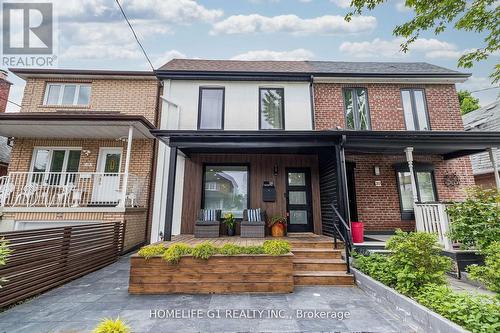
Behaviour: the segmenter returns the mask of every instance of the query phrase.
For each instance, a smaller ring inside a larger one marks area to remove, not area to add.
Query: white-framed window
[[[65,83],[47,83],[44,100],[44,105],[65,105],[86,106],[90,104],[91,84]]]
[[[39,147],[34,149],[30,171],[33,172],[32,181],[37,183],[46,182],[52,184],[59,184],[63,182],[71,181],[74,175],[70,175],[79,171],[79,167],[81,154],[81,148],[52,148]],[[61,175],[68,172],[70,174],[69,178]]]

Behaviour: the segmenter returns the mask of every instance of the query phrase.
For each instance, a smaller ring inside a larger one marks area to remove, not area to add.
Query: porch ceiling
[[[456,158],[484,151],[491,147],[500,147],[500,132],[453,132],[435,131],[429,132],[389,131],[240,131],[192,131],[176,130],[172,131],[158,130],[151,130],[152,134],[169,145],[178,148],[185,153],[210,152],[218,152],[222,153],[237,152],[242,150],[259,152],[281,152],[314,153],[317,149],[331,147],[342,143],[346,152],[361,153],[394,154],[402,154],[406,147],[414,147],[414,154],[434,154],[441,155],[446,159]]]
[[[96,113],[98,112],[72,113],[44,112],[46,113],[8,113],[0,114],[0,136],[26,138],[74,138],[117,139],[128,135],[129,126],[133,126],[134,130],[134,139],[140,139],[155,138],[149,131],[155,127],[147,120],[141,116],[135,116],[112,113]]]

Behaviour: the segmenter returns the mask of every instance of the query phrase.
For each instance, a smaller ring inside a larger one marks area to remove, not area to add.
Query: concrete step
[[[293,263],[295,272],[304,271],[346,271],[346,264],[344,260],[340,259],[322,259],[308,258],[302,259],[298,258],[294,258]]]
[[[327,249],[317,248],[298,248],[296,249],[292,249],[292,253],[294,254],[295,258],[304,258],[325,259],[341,259],[342,250]]]
[[[345,272],[337,271],[303,271],[299,272],[294,272],[294,284],[299,286],[310,285],[354,285],[354,279],[353,275]]]

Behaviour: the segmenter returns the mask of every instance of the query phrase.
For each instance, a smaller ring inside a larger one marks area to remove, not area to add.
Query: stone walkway
[[[413,328],[404,323],[358,288],[354,287],[299,287],[291,294],[268,295],[258,294],[224,295],[172,295],[134,296],[127,293],[129,265],[128,258],[124,257],[114,264],[44,294],[0,314],[0,332],[13,333],[22,332],[31,333],[44,332],[90,332],[102,318],[108,317],[113,318],[119,317],[128,323],[134,333],[143,332],[159,333],[166,332],[315,332],[321,331],[342,332],[415,332]],[[301,313],[313,316],[330,316],[330,319],[300,318]],[[350,315],[342,321],[331,317],[345,315],[346,311]],[[167,313],[179,317],[191,317],[182,319],[165,318]],[[208,315],[221,318],[208,319]],[[178,313],[167,312],[178,309]]]

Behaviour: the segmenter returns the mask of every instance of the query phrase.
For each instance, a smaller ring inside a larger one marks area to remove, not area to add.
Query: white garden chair
[[[14,184],[10,182],[10,180],[8,176],[4,176],[0,177],[0,207],[6,206],[5,205],[6,201],[8,200],[11,195],[15,190],[15,186]]]
[[[23,187],[22,192],[16,196],[15,202],[14,202],[13,206],[15,206],[21,201],[25,200],[26,204],[27,208],[28,207],[32,206],[35,202],[36,201],[31,199],[36,198],[36,196],[38,189],[39,185],[36,183],[29,183]]]
[[[69,205],[69,198],[72,192],[75,188],[75,186],[73,183],[69,183],[61,186],[61,192],[56,194],[57,206],[57,207]]]

